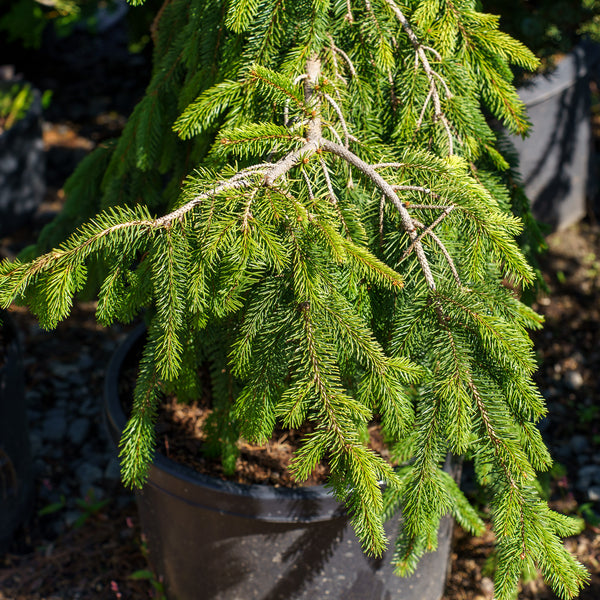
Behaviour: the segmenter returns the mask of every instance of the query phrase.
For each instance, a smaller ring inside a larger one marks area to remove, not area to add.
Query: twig
[[[346,121],[342,112],[339,106],[335,100],[327,93],[323,93],[323,97],[327,100],[334,109],[337,114],[344,133],[346,147],[350,146],[349,145],[349,133]]]
[[[393,168],[401,169],[407,166],[407,163],[390,162],[386,163],[377,163],[370,166],[374,169]]]
[[[338,142],[339,144],[344,145],[348,148],[348,145],[344,143],[344,142],[337,131],[336,130],[331,124],[327,124],[326,126],[329,131],[331,131],[334,136]]]
[[[344,60],[347,64],[349,68],[350,72],[353,77],[357,77],[357,73],[352,61],[351,60],[347,54],[343,50],[338,47],[334,45],[333,47],[334,51],[338,53]]]
[[[168,214],[151,221],[147,221],[148,225],[154,228],[160,228],[170,225],[172,222],[180,219],[203,201],[224,191],[231,189],[242,189],[250,185],[249,179],[240,178],[239,173],[234,176],[236,179],[232,179],[214,188],[210,191],[198,195],[184,205]],[[122,226],[124,227],[133,223],[123,223]],[[111,229],[121,228],[118,225]]]
[[[415,191],[424,193],[432,197],[438,199],[443,198],[438,194],[430,189],[422,186],[410,185],[394,185],[393,187],[395,191]]]
[[[350,0],[346,0],[347,9],[346,18],[347,19],[349,23],[354,23],[354,19],[352,13],[351,6],[351,2]]]
[[[447,261],[457,285],[462,288],[463,286],[462,282],[459,275],[452,257],[441,240],[439,238],[433,231],[429,231],[428,234],[436,243],[440,249]]]
[[[438,51],[434,48],[430,47],[431,46],[422,45],[422,48],[427,51],[431,52],[440,63],[442,59],[442,58]]]
[[[329,39],[330,43],[331,56],[333,63],[333,65],[336,76],[339,75],[339,72],[337,59],[335,50],[335,46],[333,36],[330,34],[328,34]]]
[[[330,199],[333,205],[337,205],[337,200],[328,171],[326,164],[321,155],[319,155],[319,160],[324,176]]]
[[[290,152],[282,159],[273,165],[273,167],[264,175],[264,184],[271,187],[277,179],[286,173],[300,161],[304,158],[307,158],[318,150],[318,143],[314,141],[309,141],[300,149]]]
[[[405,206],[408,208],[424,210],[430,209],[431,210],[446,210],[450,205],[437,205],[421,204],[417,204],[405,202]]]
[[[432,89],[430,88],[427,96],[424,102],[419,116],[417,121],[415,125],[415,132],[420,130],[422,124],[424,119],[427,107],[428,106],[432,96]]]
[[[311,183],[309,178],[305,170],[306,169],[301,169],[301,172],[305,181],[308,190],[309,196],[309,197],[313,202],[315,199]]]
[[[446,93],[446,96],[449,100],[453,95],[444,79],[440,74],[433,70],[431,71],[432,75],[438,79],[442,84],[444,88]]]
[[[433,222],[427,227],[415,220],[413,220],[414,224],[424,229],[411,244],[406,250],[399,261],[401,262],[406,259],[413,249],[416,248],[416,244],[422,240],[427,235],[433,239],[440,249],[445,258],[448,263],[455,280],[460,287],[463,287],[459,275],[452,257],[441,240],[432,230],[455,208],[454,204],[451,206],[447,206],[442,214]]]
[[[379,233],[380,247],[383,247],[383,239],[384,217],[385,200],[385,196],[383,193],[381,196],[379,210]]]
[[[400,260],[402,261],[408,256],[415,246],[415,244],[428,234],[453,210],[454,206],[451,206],[446,209],[435,221],[425,228],[425,226],[415,219],[412,220],[414,224],[419,227],[424,228],[424,231],[419,234],[412,242],[411,244],[406,250]]]
[[[248,201],[247,201],[243,217],[242,224],[242,231],[246,232],[249,227],[248,222],[250,218],[252,218],[251,206],[255,196],[259,188],[255,188],[249,195]]]
[[[319,159],[320,163],[325,179],[327,187],[331,202],[336,209],[337,213],[345,231],[349,234],[349,229],[340,207],[336,196],[333,187],[326,164],[321,155],[319,155]]]
[[[367,176],[383,193],[392,203],[399,212],[403,227],[413,242],[418,236],[410,214],[390,184],[370,165],[362,160],[348,149],[340,145],[325,139],[321,141],[322,149],[338,156]],[[415,252],[428,286],[432,290],[436,289],[436,285],[426,256],[420,241],[415,242]]]

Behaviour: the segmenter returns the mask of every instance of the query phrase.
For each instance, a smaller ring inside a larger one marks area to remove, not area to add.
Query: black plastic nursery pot
[[[16,121],[12,127],[0,133],[0,236],[7,235],[24,226],[30,221],[41,203],[45,192],[45,157],[43,144],[41,118],[43,112],[39,90],[32,89],[33,101],[24,117]],[[1,85],[9,85],[10,82],[0,82]]]
[[[596,180],[593,147],[590,99],[590,77],[594,76],[600,59],[600,46],[591,42],[581,44],[558,62],[556,69],[549,74],[538,74],[525,86],[519,89],[519,96],[526,106],[531,125],[530,133],[525,139],[515,136],[511,138],[519,157],[519,168],[527,195],[531,201],[533,214],[539,220],[557,230],[568,227],[583,218],[587,211],[587,198],[593,197]]]
[[[314,600],[328,598],[338,600],[439,600],[443,593],[448,569],[453,524],[449,517],[444,518],[440,529],[438,551],[425,555],[413,577],[405,578],[396,576],[390,563],[392,551],[377,560],[363,554],[343,508],[322,485],[297,488],[280,488],[264,485],[245,485],[210,477],[176,463],[157,453],[146,486],[136,495],[142,529],[148,541],[149,556],[156,573],[164,580],[169,600]],[[110,436],[117,443],[126,422],[118,394],[119,375],[125,359],[145,331],[143,327],[136,330],[117,350],[108,366],[105,390],[105,409]],[[398,523],[398,517],[385,524],[390,539],[394,539]]]
[[[33,474],[27,422],[21,349],[14,323],[3,311],[0,315],[0,490],[0,554],[4,553],[8,548],[16,529],[29,515],[33,505]]]

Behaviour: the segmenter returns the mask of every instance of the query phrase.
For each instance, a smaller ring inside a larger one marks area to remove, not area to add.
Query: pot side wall
[[[532,126],[526,139],[514,136],[510,138],[519,157],[519,168],[527,195],[530,199],[534,216],[554,230],[564,229],[582,219],[587,213],[588,200],[594,196],[596,184],[590,102],[590,75],[597,66],[600,53],[599,45],[583,42],[559,62],[555,70],[550,75],[538,75],[525,87],[519,89],[519,96],[525,104]]]

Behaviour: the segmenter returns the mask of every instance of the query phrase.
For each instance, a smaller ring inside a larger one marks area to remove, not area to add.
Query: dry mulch
[[[90,518],[79,528],[73,529],[57,540],[35,539],[39,533],[34,528],[27,533],[29,545],[36,544],[31,551],[24,554],[9,553],[3,559],[0,571],[0,600],[83,600],[87,599],[110,600],[121,598],[139,599],[151,597],[148,581],[137,577],[147,569],[135,510],[131,507],[127,510],[107,509]]]

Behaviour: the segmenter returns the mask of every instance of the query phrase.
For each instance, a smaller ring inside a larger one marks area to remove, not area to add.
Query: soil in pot
[[[309,424],[298,430],[283,428],[277,425],[270,439],[264,445],[256,445],[242,439],[237,444],[240,454],[236,462],[236,469],[234,475],[225,475],[220,459],[206,457],[203,447],[206,441],[205,424],[212,413],[209,371],[205,369],[200,375],[203,382],[204,395],[191,403],[179,402],[175,395],[166,395],[159,407],[157,428],[158,442],[157,449],[163,456],[183,466],[188,467],[199,473],[243,484],[264,484],[279,487],[293,488],[326,484],[329,474],[329,465],[324,461],[319,462],[308,479],[298,483],[290,473],[289,468],[292,458],[301,445],[303,440],[312,430]],[[128,415],[143,344],[139,343],[133,349],[124,366],[120,389],[121,407]],[[369,426],[369,447],[390,462],[390,454],[384,442],[380,427],[376,421]]]

